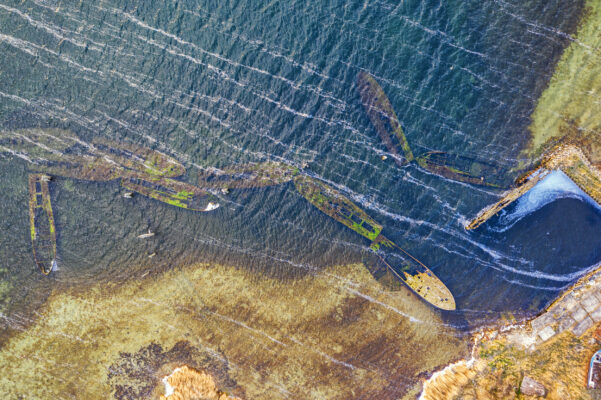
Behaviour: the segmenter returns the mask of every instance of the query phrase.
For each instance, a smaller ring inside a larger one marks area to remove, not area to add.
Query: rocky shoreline
[[[590,357],[599,347],[593,337],[594,328],[601,322],[601,264],[599,264],[568,289],[536,317],[519,325],[483,329],[472,336],[474,342],[470,359],[457,362],[435,373],[424,384],[420,400],[463,399],[489,399],[500,398],[513,399],[532,398],[526,392],[535,386],[540,392],[527,392],[536,397],[534,393],[542,394],[549,399],[590,399],[594,392],[586,389],[586,379]]]

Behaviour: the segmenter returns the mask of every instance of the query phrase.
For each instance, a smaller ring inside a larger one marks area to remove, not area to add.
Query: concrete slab
[[[573,319],[577,322],[579,322],[583,320],[587,317],[587,313],[582,307],[578,306],[572,313],[571,315]]]
[[[590,317],[586,317],[574,327],[572,328],[572,332],[577,336],[581,336],[585,331],[592,327],[594,323],[593,321]]]
[[[531,326],[534,331],[538,331],[542,330],[545,326],[550,325],[555,322],[551,313],[547,312],[531,321]]]
[[[558,331],[561,332],[573,326],[576,322],[569,314],[566,314],[559,319],[559,324]],[[601,315],[600,313],[600,317],[601,319]]]
[[[589,314],[593,321],[597,322],[601,321],[601,307],[598,308]]]
[[[547,326],[539,332],[539,337],[544,341],[548,340],[556,334],[555,330],[550,326]]]
[[[578,306],[578,302],[574,297],[572,293],[571,293],[567,295],[560,301],[560,306],[565,310],[569,312],[573,310]]]
[[[592,292],[587,294],[587,295],[583,297],[580,303],[583,308],[590,314],[592,312],[598,307],[599,307],[600,303],[596,296]]]

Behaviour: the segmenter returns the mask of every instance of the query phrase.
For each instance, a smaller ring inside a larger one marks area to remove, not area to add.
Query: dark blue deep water
[[[582,13],[582,1],[547,0],[505,1],[460,0],[353,1],[166,1],[0,1],[0,130],[50,126],[70,129],[86,141],[98,136],[134,142],[163,151],[187,164],[190,181],[203,169],[243,162],[281,160],[297,165],[308,164],[307,170],[337,187],[383,224],[387,235],[430,267],[454,293],[460,314],[472,326],[492,321],[508,310],[518,316],[535,313],[601,258],[601,212],[579,195],[561,197],[516,218],[518,204],[473,233],[462,226],[485,206],[497,200],[499,192],[449,181],[411,165],[399,168],[390,160],[379,159],[385,149],[364,111],[356,87],[357,72],[366,71],[375,76],[392,102],[415,154],[439,149],[493,162],[509,170],[517,165],[520,152],[528,139],[529,117]],[[119,184],[55,179],[52,190],[59,235],[60,270],[44,278],[33,264],[28,233],[27,162],[4,154],[0,157],[0,278],[19,288],[0,300],[5,313],[14,313],[43,302],[50,289],[98,280],[119,281],[131,276],[153,251],[156,270],[202,259],[238,265],[289,279],[334,264],[360,261],[369,243],[314,208],[297,194],[292,184],[256,190],[237,190],[221,199],[222,207],[212,213],[193,213],[138,196],[131,201],[122,198]],[[136,236],[152,226],[162,240],[140,245]]]

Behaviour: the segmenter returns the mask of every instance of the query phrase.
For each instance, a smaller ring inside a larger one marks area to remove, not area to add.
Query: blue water
[[[190,182],[205,168],[252,161],[281,160],[298,165],[308,163],[308,171],[342,190],[385,226],[385,233],[431,268],[454,292],[460,314],[470,327],[495,320],[505,310],[522,317],[534,313],[599,260],[601,213],[584,199],[571,197],[548,202],[510,222],[501,217],[472,233],[462,226],[483,207],[499,199],[499,192],[445,180],[411,165],[401,168],[379,156],[386,151],[364,111],[355,87],[357,72],[364,70],[375,76],[392,102],[415,154],[439,149],[491,161],[509,170],[517,165],[519,154],[528,138],[529,117],[583,11],[581,1],[355,1],[113,1],[77,2],[0,0],[0,128],[4,130],[37,126],[69,128],[86,141],[101,135],[157,148],[186,163]],[[317,271],[328,265],[360,260],[369,243],[305,203],[291,184],[257,190],[239,190],[221,199],[222,207],[213,213],[196,214],[139,197],[130,202],[121,199],[118,183],[69,182],[59,178],[53,188],[59,235],[60,270],[49,278],[41,277],[31,260],[27,215],[26,162],[5,156],[0,159],[2,199],[0,247],[0,277],[25,288],[4,301],[12,311],[42,301],[52,288],[99,280],[122,280],[140,271],[136,265],[153,263],[158,271],[182,262],[211,259],[287,278]],[[151,226],[163,240],[140,246],[135,237]],[[505,212],[520,213],[518,203]],[[150,262],[146,254],[158,253]]]

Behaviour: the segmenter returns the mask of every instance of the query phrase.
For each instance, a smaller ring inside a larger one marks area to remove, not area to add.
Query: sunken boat
[[[49,190],[48,185],[49,177],[44,174],[31,174],[29,177],[29,202],[30,224],[30,233],[32,242],[34,261],[43,274],[48,275],[53,270],[56,265],[56,231]]]
[[[487,162],[464,156],[438,151],[430,151],[416,158],[417,163],[423,168],[437,175],[453,180],[470,184],[499,188],[507,186],[502,179],[506,173],[504,169]]]
[[[282,162],[264,162],[260,163],[253,163],[228,166],[222,169],[205,173],[199,177],[198,183],[202,188],[225,189],[235,189],[256,188],[283,184],[289,182],[300,173],[299,168]]]
[[[121,182],[123,187],[131,191],[139,193],[143,195],[173,206],[195,211],[211,211],[217,208],[218,204],[211,202],[208,193],[201,189],[193,185],[168,178],[163,178],[156,180],[148,180],[143,178],[146,176],[134,175],[123,177]]]
[[[353,203],[346,197],[333,188],[318,180],[305,175],[300,175],[294,180],[295,186],[299,193],[313,205],[326,214],[372,242],[376,239],[382,230],[382,226],[370,217],[361,209]]]
[[[294,181],[296,187],[300,194],[319,210],[371,241],[370,249],[374,252],[377,257],[380,268],[387,271],[400,281],[406,284],[410,289],[427,302],[438,308],[445,310],[455,310],[456,306],[453,295],[440,279],[435,276],[433,272],[417,259],[381,234],[383,227],[370,217],[364,211],[335,189],[316,179],[300,174]],[[369,268],[372,273],[376,269]]]
[[[456,304],[453,295],[443,282],[424,264],[409,253],[381,234],[370,247],[375,253],[379,259],[379,263],[385,267],[394,277],[403,282],[417,294],[425,300],[436,307],[444,310],[451,311],[456,309]]]
[[[157,178],[163,177],[170,178],[181,176],[185,173],[185,168],[179,161],[156,150],[154,150],[127,142],[116,142],[103,138],[96,138],[93,139],[94,149],[94,153],[100,155],[104,158],[111,161],[125,169],[142,173]]]
[[[366,72],[360,71],[357,77],[357,87],[364,107],[379,136],[391,154],[392,154],[397,165],[402,166],[414,160],[413,154],[404,133],[400,123],[389,100],[381,87],[377,82],[373,76]]]

